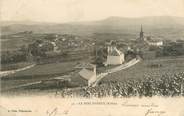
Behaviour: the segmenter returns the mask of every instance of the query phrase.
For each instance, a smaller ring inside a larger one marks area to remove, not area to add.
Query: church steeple
[[[144,34],[143,29],[141,24],[141,29],[140,36],[140,40],[144,40]]]

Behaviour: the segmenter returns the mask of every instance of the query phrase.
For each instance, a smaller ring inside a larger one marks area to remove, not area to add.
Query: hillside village
[[[0,116],[87,116],[184,116],[184,0],[0,0],[0,25]]]
[[[1,50],[1,62],[2,66],[1,70],[13,70],[17,68],[31,64],[36,64],[36,67],[42,67],[45,69],[46,65],[59,64],[66,63],[67,70],[65,73],[62,69],[66,67],[60,65],[57,73],[49,72],[48,69],[42,71],[46,74],[44,76],[39,72],[29,72],[29,69],[22,73],[28,78],[27,82],[32,82],[31,78],[33,74],[41,78],[38,80],[42,82],[38,84],[32,84],[28,86],[25,86],[25,89],[54,88],[64,88],[83,87],[87,86],[90,87],[97,86],[97,84],[101,83],[100,81],[107,76],[113,74],[122,70],[126,70],[126,68],[133,67],[139,62],[145,62],[153,60],[160,59],[168,57],[179,57],[184,55],[184,40],[178,40],[174,41],[170,40],[165,40],[159,37],[148,35],[141,24],[139,36],[134,39],[125,40],[121,39],[117,40],[111,39],[101,39],[89,37],[90,36],[85,37],[69,34],[59,34],[53,33],[39,34],[32,31],[28,31],[7,35],[1,36],[4,40],[8,38],[10,39],[21,38],[28,38],[28,40],[24,40],[28,44],[20,45],[18,49],[12,50]],[[156,62],[146,65],[154,70],[158,68],[158,69],[163,67],[163,63]],[[11,77],[19,78],[23,78],[21,72],[14,75],[9,75],[5,78],[3,78],[5,82],[7,78],[14,79]],[[67,65],[69,63],[70,61],[70,65]],[[54,65],[52,66],[54,69]]]

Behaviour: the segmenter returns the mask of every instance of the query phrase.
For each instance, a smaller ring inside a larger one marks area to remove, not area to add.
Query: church
[[[144,35],[143,29],[141,24],[141,29],[138,40],[141,42],[145,41],[146,39]]]
[[[145,37],[144,34],[143,29],[141,24],[141,29],[139,38],[138,39],[139,42],[144,42],[150,46],[158,46],[156,47],[161,46],[163,45],[163,41],[162,41],[158,39],[154,39],[150,37],[152,36]]]

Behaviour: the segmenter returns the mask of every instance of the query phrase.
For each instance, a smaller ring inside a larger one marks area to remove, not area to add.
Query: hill
[[[5,22],[7,21],[2,22],[2,27],[1,29],[3,34],[18,33],[16,32],[27,31],[32,31],[36,33],[55,33],[85,35],[91,35],[94,33],[127,33],[125,34],[132,33],[138,33],[140,30],[140,26],[142,23],[145,33],[146,33],[159,36],[167,36],[164,38],[172,39],[178,37],[177,39],[184,38],[184,17],[180,17],[162,16],[156,16],[154,17],[146,17],[134,18],[114,17],[110,17],[106,19],[97,21],[81,22],[61,23],[63,24],[57,23],[51,23],[31,22]]]

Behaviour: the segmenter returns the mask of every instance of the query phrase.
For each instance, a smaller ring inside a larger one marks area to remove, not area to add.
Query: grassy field
[[[28,70],[23,71],[19,72],[14,75],[11,75],[15,77],[28,76],[38,76],[43,75],[58,74],[63,73],[69,71],[71,71],[73,66],[75,66],[75,63],[77,62],[65,62],[63,63],[53,63],[40,65],[36,65],[36,66]]]
[[[167,74],[171,74],[171,75],[178,72],[182,72],[184,69],[184,57],[173,58],[171,57],[166,57],[164,58],[159,58],[151,60],[143,60],[137,64],[127,69],[114,73],[108,75],[101,80],[102,82],[111,81],[120,81],[122,82],[127,79],[141,79],[146,76],[152,76],[156,78],[160,78],[162,75]],[[76,73],[71,78],[72,82],[78,83],[80,85],[84,85],[81,83],[84,83],[84,79],[80,78],[79,75],[77,77],[77,71],[74,70],[74,66],[75,66],[77,62],[67,62],[63,63],[55,63],[40,65],[38,65],[30,69],[23,71],[17,73],[1,79],[2,90],[18,86],[19,85],[29,83],[36,82],[41,80],[50,79],[57,76],[64,75],[65,75],[71,72]],[[36,89],[32,90],[30,88],[27,92],[30,91],[30,92],[35,91],[39,93],[40,91],[42,94],[42,90],[37,91]],[[159,64],[162,66],[158,67],[152,67],[150,66],[154,64]],[[10,92],[16,92],[18,89],[14,90]],[[22,91],[26,92],[20,88],[20,93]],[[48,90],[48,92],[52,90],[48,88]],[[47,91],[47,90],[43,90],[46,91]]]
[[[102,79],[102,82],[109,81],[123,81],[127,79],[141,79],[146,76],[152,76],[156,78],[158,78],[162,76],[160,75],[167,74],[173,74],[179,72],[184,71],[184,57],[179,57],[181,58],[159,58],[152,60],[143,60],[139,63],[127,69],[114,73],[108,75]],[[161,67],[152,67],[150,66],[154,64],[161,64]]]
[[[21,46],[30,44],[31,43],[38,39],[42,39],[44,36],[44,34],[33,34],[25,35],[19,34],[15,35],[18,37],[14,37],[16,36],[9,34],[11,35],[7,35],[8,37],[6,38],[2,36],[1,41],[0,39],[1,45],[2,45],[0,50],[3,51],[13,51],[19,49]]]
[[[41,65],[37,65],[34,67],[27,70],[21,71],[11,75],[5,77],[1,79],[1,82],[2,90],[5,89],[11,88],[22,84],[34,82],[46,79],[52,78],[57,76],[64,75],[72,71],[73,71],[74,67],[76,64],[76,62],[65,62],[63,63],[54,63]]]
[[[18,63],[14,63],[10,64],[12,63],[8,64],[1,64],[0,71],[14,70],[28,66],[34,64],[30,62],[20,62]]]
[[[13,51],[19,49],[21,46],[26,45],[32,42],[29,41],[25,38],[12,38],[10,39],[2,39],[1,42],[2,47],[1,45],[1,51]]]

